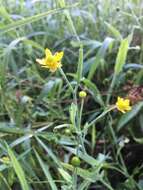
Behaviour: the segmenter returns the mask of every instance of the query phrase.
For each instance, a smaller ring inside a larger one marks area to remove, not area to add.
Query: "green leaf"
[[[95,182],[94,178],[93,180],[92,177],[92,173],[87,170],[77,167],[76,170],[77,175],[78,175],[83,178],[91,182]],[[76,168],[71,165],[66,163],[62,163],[63,167],[73,172],[74,172],[75,169]]]
[[[83,70],[83,47],[81,44],[79,51],[79,58],[78,63],[77,74],[77,78],[79,84],[81,79],[82,78]]]
[[[128,112],[122,116],[118,123],[117,128],[118,131],[122,129],[128,122],[136,116],[143,106],[143,102],[141,102],[132,107],[132,110],[129,112]]]
[[[13,152],[9,146],[7,145],[8,154],[9,156],[13,167],[20,182],[21,186],[23,190],[29,190],[29,187],[27,182],[26,179],[24,172],[24,171],[21,166]]]
[[[143,138],[139,138],[133,137],[136,142],[140,144],[143,144]]]
[[[80,151],[78,151],[78,157],[85,161],[87,163],[92,166],[97,166],[99,164],[98,160],[95,159],[91,156],[87,154],[85,154]],[[77,154],[77,150],[74,148],[64,146],[64,150],[65,149],[73,154],[77,155],[75,154]]]
[[[6,19],[6,20],[11,22],[12,20],[9,13],[7,11],[5,7],[1,5],[0,6],[0,14],[2,18]]]
[[[57,190],[56,184],[55,183],[50,173],[48,165],[45,164],[40,157],[39,154],[35,151],[36,156],[44,173],[47,178],[48,181],[51,187],[51,190]]]
[[[98,102],[101,106],[104,106],[104,102],[103,101],[102,96],[96,85],[89,80],[88,79],[84,79],[82,82],[84,83],[86,87],[90,90],[93,95],[93,97],[97,103]]]
[[[94,182],[101,180],[103,177],[103,173],[101,171],[102,167],[101,163],[99,166],[98,164],[98,167],[93,169],[89,168],[91,169],[85,169],[78,167],[76,169],[76,174],[83,178],[83,179],[89,181],[87,182],[92,182],[96,183]],[[75,167],[74,167],[71,165],[66,163],[62,163],[63,167],[73,172],[75,171]]]
[[[70,119],[71,123],[75,126],[75,120],[77,112],[77,104],[76,106],[73,102],[70,107],[70,111],[69,109],[70,115]]]
[[[2,122],[2,124],[0,121],[0,132],[3,133],[19,134],[24,134],[30,132],[30,130],[25,129],[21,129],[17,127],[15,127],[11,125],[10,125],[7,123]]]
[[[11,24],[4,25],[4,26],[0,28],[1,32],[0,30],[0,34],[4,34],[4,33],[15,29],[24,25],[37,21],[43,18],[48,16],[49,15],[55,14],[60,12],[60,11],[73,7],[77,6],[77,4],[73,4],[72,6],[69,6],[62,8],[55,9],[47,11],[43,13],[38,14],[24,19],[19,20],[15,22],[9,23]]]
[[[115,75],[119,74],[121,72],[126,60],[128,50],[129,44],[129,40],[127,37],[125,40],[124,38],[121,42],[117,56],[116,60],[115,69]]]
[[[83,190],[88,189],[91,183],[92,182],[87,181],[89,180],[85,180],[80,184],[79,189],[79,190]]]
[[[108,23],[106,21],[105,24],[108,28],[109,32],[116,38],[122,40],[122,37],[120,33],[115,27]]]
[[[66,171],[61,168],[58,168],[59,173],[60,173],[65,180],[69,183],[73,182],[72,181],[72,178]]]
[[[61,164],[59,158],[57,158],[57,157],[50,148],[45,145],[37,136],[36,139],[38,141],[39,145],[41,145],[43,148],[53,160],[60,168],[61,166]]]
[[[109,46],[113,41],[113,39],[109,37],[107,37],[102,44],[101,48],[99,49],[96,55],[96,57],[93,63],[90,68],[89,73],[87,78],[90,80],[93,78],[94,74],[100,63],[101,59],[103,59],[107,50]]]
[[[0,175],[1,180],[2,179],[6,186],[8,190],[12,190],[8,181],[8,179],[6,179],[6,178],[1,172]],[[3,188],[2,187],[1,185],[1,188],[2,189],[5,189]],[[10,172],[9,171],[9,173],[10,173]]]

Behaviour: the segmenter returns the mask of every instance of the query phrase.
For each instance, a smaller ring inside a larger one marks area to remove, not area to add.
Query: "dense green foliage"
[[[142,86],[143,78],[143,0],[20,0],[0,0],[0,122],[0,190],[105,190],[143,190],[143,118],[142,111],[143,104],[142,100],[143,94]],[[62,68],[53,73],[37,64],[36,58],[43,58],[45,48],[49,48],[53,52],[64,51],[64,57],[62,61]],[[132,110],[124,114],[115,109],[115,104],[118,96],[125,98],[135,85],[137,86],[132,95],[136,100],[132,106]],[[78,96],[81,90],[86,91],[87,96],[82,98]]]

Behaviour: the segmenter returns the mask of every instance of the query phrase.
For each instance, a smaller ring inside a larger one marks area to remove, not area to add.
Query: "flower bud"
[[[80,161],[79,157],[75,156],[73,158],[72,156],[71,163],[74,167],[76,167],[80,166],[81,161]]]
[[[80,91],[79,94],[80,99],[81,98],[85,98],[87,95],[88,94],[84,91]]]
[[[71,135],[71,130],[69,129],[65,129],[64,132],[66,135]]]

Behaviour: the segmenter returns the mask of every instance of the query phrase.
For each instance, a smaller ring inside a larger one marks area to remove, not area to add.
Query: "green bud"
[[[66,135],[71,135],[71,130],[69,129],[65,129],[64,132]]]
[[[73,156],[71,160],[71,164],[75,167],[76,167],[80,166],[81,162],[79,158],[80,157],[74,156]]]

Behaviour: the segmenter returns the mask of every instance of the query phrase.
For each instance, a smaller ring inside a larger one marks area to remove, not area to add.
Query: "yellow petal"
[[[61,61],[62,58],[64,54],[64,52],[63,51],[55,53],[54,57],[57,62]]]
[[[49,67],[49,68],[51,72],[55,72],[56,70],[62,66],[63,65],[59,62],[57,62],[56,65],[52,66],[54,67]]]
[[[130,111],[132,109],[130,105],[130,100],[129,99],[125,99],[118,97],[117,100],[116,105],[118,110],[122,112],[123,113],[127,112],[125,111]]]
[[[56,71],[58,69],[56,68],[50,68],[50,70],[52,73]]]
[[[40,64],[41,65],[45,65],[45,59],[36,59],[36,62]]]
[[[129,100],[125,100],[124,104],[127,106],[129,106],[130,102]]]
[[[46,47],[45,52],[46,57],[51,56],[52,56],[52,55],[51,51],[47,48]]]
[[[49,66],[47,65],[43,65],[40,67],[47,68],[49,69]]]
[[[125,109],[128,111],[129,111],[133,108],[130,106],[129,106]]]

